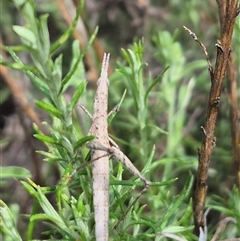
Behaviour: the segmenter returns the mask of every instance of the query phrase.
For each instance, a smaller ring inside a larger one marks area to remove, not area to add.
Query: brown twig
[[[94,49],[90,47],[89,51],[85,54],[85,61],[88,71],[88,78],[87,78],[90,82],[90,84],[92,84],[96,85],[97,84],[92,82],[96,82],[94,81],[98,79],[98,70],[96,62],[94,60],[94,55],[96,55],[98,60],[100,61],[103,55],[104,51],[104,50],[100,42],[96,37],[93,43]],[[72,22],[75,15],[76,9],[76,8],[75,4],[73,0],[67,0],[61,1],[63,0],[58,0],[57,3],[60,10],[64,18],[69,26]],[[74,31],[74,37],[79,40],[79,43],[82,50],[86,47],[88,39],[89,39],[89,32],[85,25],[85,24],[82,18],[79,18],[79,20],[75,30]]]
[[[234,218],[230,217],[227,217],[225,218],[219,222],[218,227],[214,235],[211,240],[212,241],[217,241],[220,234],[220,233],[224,231],[227,224],[230,222],[236,223],[236,220]]]
[[[207,50],[205,46],[201,41],[196,35],[196,34],[189,29],[185,26],[182,27],[191,35],[189,36],[192,36],[195,41],[201,46],[206,58],[208,64],[208,68],[210,75],[212,81],[213,78],[213,68],[209,59],[209,56]]]
[[[19,84],[18,85],[11,76],[6,67],[4,66],[0,66],[1,74],[5,83],[6,83],[9,88],[14,99],[15,104],[18,108],[20,110],[27,115],[29,119],[31,119],[33,123],[35,123],[44,134],[48,133],[48,132],[39,119],[38,115],[36,113],[29,103],[25,96],[24,92]]]
[[[236,73],[236,68],[234,62],[233,55],[231,52],[228,64],[227,74],[228,84],[228,94],[230,113],[230,121],[231,125],[232,143],[233,155],[234,163],[234,169],[235,183],[239,190],[240,190],[240,111],[238,105],[238,93]]]
[[[210,163],[210,158],[215,145],[216,145],[216,138],[214,137],[214,133],[220,100],[222,86],[228,63],[229,58],[231,51],[231,42],[235,20],[237,11],[237,7],[238,1],[236,0],[229,1],[225,0],[220,1],[218,0],[220,20],[221,24],[221,37],[220,41],[217,41],[217,54],[215,66],[215,70],[211,75],[211,87],[209,95],[206,118],[204,127],[202,129],[203,134],[201,147],[199,151],[199,163],[197,177],[197,181],[195,193],[194,208],[195,234],[199,236],[199,229],[204,227],[203,219],[204,215],[204,209],[207,190],[207,186],[208,170]],[[203,49],[205,47],[200,44]],[[197,37],[195,40],[198,41]],[[204,50],[205,56],[206,54]]]
[[[229,238],[231,239],[227,239],[219,240],[220,241],[240,241],[240,238]]]
[[[48,132],[41,122],[38,116],[38,115],[29,103],[25,96],[26,96],[22,88],[12,77],[10,73],[5,66],[1,65],[0,68],[1,75],[3,80],[9,88],[14,100],[14,103],[16,107],[18,115],[21,121],[22,126],[24,130],[25,135],[29,145],[29,149],[31,150],[31,158],[35,166],[36,173],[35,174],[35,179],[38,183],[42,183],[43,185],[43,180],[41,170],[41,163],[39,157],[38,157],[32,141],[32,133],[29,133],[29,126],[26,126],[26,125],[23,120],[26,115],[33,123],[35,123],[38,127],[44,134],[48,133]],[[5,52],[1,52],[2,56],[6,58]]]
[[[76,12],[76,7],[73,1],[65,0],[58,0],[57,3],[60,10],[64,19],[69,26],[72,22]],[[74,36],[79,42],[81,49],[85,49],[88,39],[88,34],[84,24],[81,18],[79,18],[76,28],[73,33]],[[96,64],[94,61],[93,54],[92,50],[90,50],[91,54],[89,52],[85,54],[85,61],[88,71],[89,75],[88,78],[90,81],[95,80],[98,78]]]

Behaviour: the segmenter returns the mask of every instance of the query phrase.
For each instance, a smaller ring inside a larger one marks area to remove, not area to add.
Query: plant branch
[[[237,86],[236,69],[233,57],[233,53],[231,53],[230,56],[228,64],[227,74],[228,84],[228,97],[229,101],[230,117],[231,128],[232,140],[232,148],[234,163],[234,169],[235,183],[239,190],[240,190],[240,124],[239,126],[240,111],[238,105],[238,90]]]
[[[221,25],[221,39],[217,41],[216,48],[217,46],[217,54],[215,66],[215,70],[211,76],[211,85],[209,97],[208,102],[206,118],[204,127],[201,127],[203,135],[202,138],[202,143],[201,147],[198,151],[199,158],[199,162],[197,178],[197,183],[195,193],[194,211],[195,229],[195,234],[199,235],[199,228],[204,226],[203,222],[205,199],[206,199],[207,187],[208,170],[210,163],[210,158],[213,150],[216,144],[216,139],[214,133],[220,100],[221,92],[222,87],[231,51],[231,43],[234,25],[237,14],[237,6],[238,2],[237,0],[229,1],[217,1],[219,6],[219,13]]]

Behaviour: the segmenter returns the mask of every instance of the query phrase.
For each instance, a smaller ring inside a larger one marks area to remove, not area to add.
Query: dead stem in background
[[[204,227],[203,219],[204,215],[204,210],[205,202],[207,191],[207,187],[208,169],[210,164],[210,160],[212,152],[216,144],[216,139],[214,133],[220,100],[221,92],[224,79],[231,51],[231,43],[234,25],[237,14],[238,0],[228,1],[220,1],[218,0],[220,20],[221,24],[221,36],[220,40],[218,40],[216,45],[217,49],[217,54],[215,67],[215,71],[210,72],[211,78],[211,86],[209,96],[206,116],[205,123],[203,127],[201,127],[203,135],[202,136],[202,144],[200,149],[198,150],[199,162],[197,177],[197,181],[195,193],[194,206],[194,212],[195,228],[194,233],[199,236],[199,229]],[[190,34],[197,41],[196,37],[188,31]],[[204,51],[205,50],[204,46],[198,41],[202,47]]]
[[[231,53],[230,56],[228,64],[227,72],[228,88],[229,110],[229,115],[231,125],[232,145],[232,149],[234,164],[233,168],[234,170],[235,183],[239,190],[240,190],[240,111],[238,105],[238,91],[236,73],[236,68],[233,57],[233,53]]]

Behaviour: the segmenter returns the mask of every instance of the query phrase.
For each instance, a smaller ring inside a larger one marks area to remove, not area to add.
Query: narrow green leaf
[[[83,55],[84,54],[80,53],[79,54],[71,69],[62,81],[61,86],[61,90],[60,88],[59,94],[62,93],[65,88],[66,84],[68,83],[75,73],[78,68],[81,61],[82,61]]]
[[[26,1],[24,0],[13,0],[13,1],[16,6],[17,7],[21,7],[21,5]]]
[[[1,225],[0,229],[2,234],[6,234],[7,240],[18,241],[22,241],[21,236],[20,236],[16,226],[16,221],[15,223],[14,217],[11,211],[5,203],[1,200],[0,201],[0,215]],[[2,238],[2,235],[1,236]],[[12,239],[9,239],[10,238]]]
[[[188,179],[181,193],[177,198],[172,204],[163,218],[159,221],[157,225],[159,225],[162,229],[168,226],[171,221],[172,217],[177,213],[177,210],[183,202],[186,197],[188,196],[193,183],[193,175],[190,174]]]
[[[20,63],[13,63],[2,60],[1,59],[0,64],[1,64],[5,66],[9,67],[13,69],[24,71],[34,71],[37,70],[33,67],[28,65],[24,65]]]
[[[46,111],[50,114],[58,118],[62,118],[63,117],[63,113],[61,112],[53,106],[44,102],[40,101],[37,101],[36,99],[35,103],[37,106]]]
[[[190,74],[195,70],[199,70],[203,68],[207,68],[208,66],[206,61],[204,60],[196,60],[198,61],[193,61],[190,63],[184,66],[183,73],[182,71],[182,76],[185,76],[190,73]]]
[[[46,214],[35,214],[31,216],[30,219],[31,223],[33,221],[45,220],[49,220],[53,222],[53,223],[57,223],[59,221],[50,216]]]
[[[28,76],[35,86],[39,88],[48,98],[49,99],[51,99],[48,86],[41,80],[35,75],[31,72],[31,70],[36,71],[36,68],[30,69],[23,64],[21,60],[19,58],[15,53],[15,52],[10,49],[8,49],[8,51],[11,55],[14,60],[18,63],[21,64],[21,68],[20,69]],[[26,68],[25,70],[25,66]]]
[[[30,29],[35,33],[35,36],[39,36],[37,34],[37,24],[36,13],[35,11],[36,7],[34,3],[36,2],[32,0],[31,1],[27,1],[25,0],[23,4],[20,6],[18,5],[19,10],[26,21],[29,28]],[[15,1],[16,3],[16,0]]]
[[[22,184],[27,191],[27,192],[31,194],[32,196],[37,197],[37,195],[36,191],[33,186],[32,186],[28,183],[24,181],[21,181]]]
[[[53,153],[48,152],[39,150],[35,151],[43,156],[50,158],[54,158],[58,159],[61,157],[57,157],[59,156],[53,154]]]
[[[0,167],[0,179],[4,179],[15,178],[21,179],[30,178],[31,176],[31,175],[30,171],[24,168],[15,166],[10,166],[6,167]]]
[[[85,80],[81,82],[76,89],[74,93],[70,104],[71,106],[71,110],[73,110],[77,104],[79,100],[80,97],[84,91],[86,87],[87,83]]]
[[[43,51],[43,56],[45,55],[47,60],[50,55],[50,38],[48,28],[47,22],[49,15],[47,14],[43,14],[45,15],[41,15],[39,19],[39,36],[42,48],[44,52]]]
[[[63,134],[61,141],[61,145],[66,149],[70,156],[73,156],[74,155],[73,146],[69,139],[65,136]]]
[[[93,140],[95,137],[96,136],[92,136],[90,135],[85,137],[84,137],[78,140],[74,145],[74,150],[78,150],[77,149],[82,146],[89,141]]]
[[[164,69],[157,77],[148,87],[146,91],[146,93],[144,99],[145,104],[146,106],[148,96],[151,90],[162,78],[164,74],[169,68],[171,66],[166,66]]]
[[[87,44],[87,45],[83,51],[81,53],[73,66],[71,70],[66,76],[63,80],[62,83],[61,90],[60,88],[59,94],[63,91],[64,87],[66,84],[70,79],[75,72],[79,64],[79,62],[80,62],[87,51],[95,38],[98,31],[98,27],[96,27],[96,28],[90,39]]]
[[[29,29],[25,27],[19,26],[15,26],[17,25],[13,26],[13,30],[20,36],[23,41],[23,43],[29,46],[34,49],[37,49],[36,38],[36,37],[33,32]]]
[[[153,130],[163,134],[166,134],[167,136],[168,132],[164,130],[157,126],[149,124],[150,125],[146,125],[143,130],[147,129],[148,128],[154,129]]]
[[[46,215],[45,217],[53,222],[59,227],[73,237],[77,237],[76,233],[67,226],[60,216],[53,207],[41,190],[41,189],[38,185],[37,189],[38,193],[38,200],[40,205],[44,211]]]
[[[169,226],[165,228],[161,231],[163,232],[170,233],[179,233],[184,232],[190,230],[191,230],[195,227],[193,226],[188,227],[176,226]]]
[[[143,53],[144,51],[143,47],[144,43],[144,39],[143,38],[139,40],[137,44],[135,41],[134,46],[135,52],[137,55],[138,57],[139,55],[139,60],[141,61],[143,57]]]
[[[5,46],[1,44],[0,45],[0,49],[3,50],[7,51],[11,50],[12,51],[19,52],[23,51],[28,50],[28,47],[24,45],[19,45],[9,46]]]
[[[62,86],[61,91],[62,93],[66,91],[70,86],[76,89],[80,82],[86,78],[85,76],[86,76],[84,64],[82,59],[80,59],[80,60],[75,71],[68,81]],[[76,39],[72,44],[72,57],[70,65],[70,70],[72,69],[81,54],[79,43],[78,39],[77,41]]]
[[[149,157],[148,158],[147,162],[143,169],[141,173],[144,175],[145,173],[149,172],[150,168],[152,164],[153,159],[155,152],[155,145],[154,145],[151,152]]]
[[[53,96],[57,95],[59,92],[61,88],[62,80],[62,59],[63,55],[61,53],[55,60],[53,64],[52,73],[53,74],[51,74],[53,78],[52,80],[48,80],[49,85],[52,90],[52,91],[54,94]]]
[[[130,62],[129,64],[132,70],[132,72],[134,75],[138,73],[139,68],[139,64],[141,64],[138,58],[137,57],[137,53],[134,52],[130,49],[128,49],[128,53]]]
[[[59,154],[58,156],[48,157],[44,158],[43,161],[46,162],[53,163],[57,162],[61,164],[62,165],[64,161],[66,164],[67,160],[63,157],[62,158]],[[56,146],[57,144],[59,148],[60,144],[57,143]],[[37,153],[42,154],[42,153],[37,151]]]
[[[63,45],[63,43],[67,41],[67,40],[72,34],[78,22],[78,20],[82,12],[84,6],[84,2],[86,1],[80,1],[80,3],[77,9],[76,15],[72,23],[68,29],[64,33],[56,42],[52,44],[50,52],[51,52],[51,54],[56,51],[59,47]]]
[[[119,111],[125,97],[127,92],[127,89],[125,89],[118,105],[114,107],[117,109],[114,111],[113,112],[108,118],[108,124],[109,126],[116,115],[118,111]]]
[[[130,66],[131,66],[131,62],[128,54],[126,50],[122,48],[121,51],[124,57],[127,61]]]
[[[222,213],[224,213],[229,216],[234,216],[234,210],[232,210],[228,208],[223,207],[219,205],[211,205],[211,209],[212,209],[216,210]]]
[[[111,178],[110,183],[110,185],[115,185],[128,186],[132,186],[143,187],[146,185],[141,181],[134,181],[128,180],[130,181],[122,180],[112,180]],[[152,182],[151,181],[150,186],[158,186],[158,187],[162,186],[166,186],[171,184],[177,181],[179,179],[177,178],[172,178],[174,179],[165,180],[167,181],[157,182]],[[137,178],[135,177],[134,177],[135,179]]]
[[[29,71],[27,72],[26,73],[26,74],[30,79],[34,85],[46,95],[46,98],[47,96],[49,100],[51,100],[50,91],[48,86],[40,79],[35,75]]]
[[[52,144],[58,144],[60,143],[56,140],[55,140],[48,136],[41,134],[34,134],[34,137],[43,142],[49,143]]]
[[[139,103],[140,105],[139,98],[139,93],[141,86],[140,88],[139,77],[139,72],[142,63],[139,61],[136,55],[138,54],[136,53],[135,53],[130,49],[127,50],[129,51],[122,50],[122,53],[127,61],[130,67],[130,71],[129,72],[125,70],[129,67],[127,67],[121,66],[121,72],[124,74],[128,81],[127,83],[129,86],[130,87],[132,96],[133,96],[135,107],[136,110],[139,110]]]
[[[185,211],[183,215],[179,221],[178,220],[177,224],[182,225],[184,226],[191,218],[193,210],[192,212],[192,209],[193,205],[192,200],[192,198],[191,198]]]

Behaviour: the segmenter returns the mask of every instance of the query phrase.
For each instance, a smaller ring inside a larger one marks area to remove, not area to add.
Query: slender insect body
[[[104,54],[101,73],[97,83],[97,88],[94,103],[94,111],[92,119],[92,125],[90,129],[90,135],[94,135],[95,139],[85,145],[91,150],[93,165],[92,171],[93,181],[93,200],[94,208],[95,230],[96,241],[108,241],[109,232],[108,228],[109,214],[109,156],[113,156],[119,161],[123,163],[130,171],[144,182],[145,187],[136,198],[124,214],[118,221],[116,225],[118,225],[126,214],[144,192],[148,189],[150,182],[144,177],[123,152],[119,148],[116,143],[109,138],[108,133],[108,116],[107,112],[108,108],[108,87],[109,83],[107,74],[109,62],[109,54]]]
[[[92,159],[97,161],[93,162],[92,174],[93,178],[93,200],[94,206],[95,228],[95,235],[97,241],[108,241],[108,230],[109,208],[109,158],[105,151],[97,150],[92,150]],[[90,134],[95,136],[97,141],[102,145],[109,148],[108,133],[108,125],[107,121],[108,117],[107,111],[108,107],[108,80],[107,75],[109,59],[109,54],[107,55],[105,54],[103,59],[101,75],[97,83],[97,87],[94,104],[94,110],[92,122],[92,125],[90,129]]]

